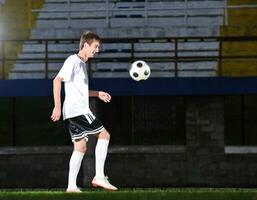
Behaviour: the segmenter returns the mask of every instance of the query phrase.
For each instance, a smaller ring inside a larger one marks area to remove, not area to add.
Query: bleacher
[[[218,36],[219,32],[219,26],[222,25],[224,16],[224,0],[198,0],[186,1],[178,0],[172,1],[160,0],[138,1],[99,0],[95,1],[65,0],[45,0],[43,7],[39,10],[31,10],[38,13],[36,26],[31,33],[31,39],[57,39],[67,38],[78,39],[84,30],[91,30],[96,32],[103,38],[132,38],[163,37]],[[126,42],[114,43],[103,43],[100,54],[96,57],[99,62],[92,61],[92,71],[93,77],[128,77],[128,71],[131,61],[131,43]],[[174,42],[170,42],[166,40],[160,41],[152,41],[142,40],[133,44],[134,60],[144,58],[148,62],[152,69],[151,77],[175,77],[175,64],[173,60],[165,61],[157,58],[164,57],[174,56]],[[25,41],[22,47],[22,50],[14,67],[10,74],[10,78],[44,78],[45,58],[45,43],[41,41]],[[78,51],[78,41],[71,40],[69,41],[50,41],[48,45],[47,66],[49,74],[48,77],[52,78],[61,67],[66,57]],[[178,52],[176,56],[217,56],[219,51],[219,47],[218,43],[212,40],[208,41],[194,40],[196,41],[187,41],[185,40],[178,43]],[[179,61],[176,67],[178,70],[177,76],[183,77],[198,76],[216,76],[217,66],[217,60],[205,61],[190,60],[191,62]],[[109,58],[109,60],[102,60],[99,58]]]
[[[3,27],[2,16],[1,18],[2,14],[2,8],[5,2],[5,0],[0,0],[0,40],[2,38],[3,32]]]
[[[180,0],[172,1],[159,0],[141,1],[126,1],[108,0],[87,1],[71,0],[69,5],[66,1],[46,0],[41,10],[34,10],[34,12],[39,12],[36,29],[32,30],[32,38],[68,38],[79,37],[83,29],[88,28],[98,32],[103,37],[145,37],[168,36],[209,36],[218,35],[218,28],[222,23],[224,12],[220,7],[224,6],[224,0],[200,0],[184,1]]]

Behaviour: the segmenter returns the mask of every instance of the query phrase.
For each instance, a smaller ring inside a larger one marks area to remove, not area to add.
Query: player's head
[[[100,41],[100,37],[96,34],[88,31],[83,33],[80,39],[80,51],[83,51],[85,54],[87,58],[94,57],[95,53],[99,52]]]

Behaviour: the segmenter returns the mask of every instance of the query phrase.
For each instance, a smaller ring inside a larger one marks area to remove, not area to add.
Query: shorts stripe
[[[75,117],[66,119],[65,122],[65,124],[73,142],[77,139],[86,138],[84,139],[88,140],[88,135],[96,134],[102,131],[104,128],[100,120],[89,114],[85,114],[87,115],[82,115]]]
[[[90,125],[92,122],[92,121],[87,114],[86,116],[85,114],[85,117],[87,120]]]
[[[103,125],[102,127],[96,130],[88,132],[86,131],[82,132],[81,134],[72,136],[72,139],[73,143],[76,139],[80,139],[83,138],[87,140],[88,142],[88,135],[96,134],[100,132],[104,129]]]
[[[101,132],[103,128],[104,130],[104,127],[102,126],[98,128],[98,129],[90,131],[85,131],[79,134],[71,136],[73,137],[71,138],[80,137],[83,135],[95,134]]]
[[[91,124],[94,119],[92,115],[88,114],[87,115],[90,120],[91,120]]]

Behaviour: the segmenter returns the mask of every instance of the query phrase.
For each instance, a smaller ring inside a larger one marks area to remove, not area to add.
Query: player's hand
[[[53,110],[51,117],[52,121],[56,122],[57,121],[60,119],[61,115],[61,108],[57,107],[56,106]]]
[[[111,95],[105,92],[101,91],[99,91],[98,94],[98,98],[99,98],[105,102],[105,103],[109,103],[111,100]]]

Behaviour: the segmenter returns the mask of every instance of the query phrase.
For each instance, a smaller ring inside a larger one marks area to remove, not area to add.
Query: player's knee
[[[86,145],[85,147],[84,145],[81,150],[82,150],[83,153],[86,153],[87,149]]]
[[[108,131],[106,131],[105,134],[105,139],[110,140],[110,135]]]
[[[86,153],[87,149],[86,142],[82,140],[77,140],[79,141],[75,141],[74,146],[74,148],[77,152],[78,151],[82,153]]]
[[[110,132],[107,132],[106,137],[107,140],[110,140],[110,136],[111,137],[109,133]]]
[[[82,153],[86,153],[87,149],[88,148],[84,145],[82,145],[78,147],[74,150],[76,150]]]
[[[103,139],[110,140],[110,135],[108,131],[106,130],[105,130],[101,132],[98,137],[99,139]]]

